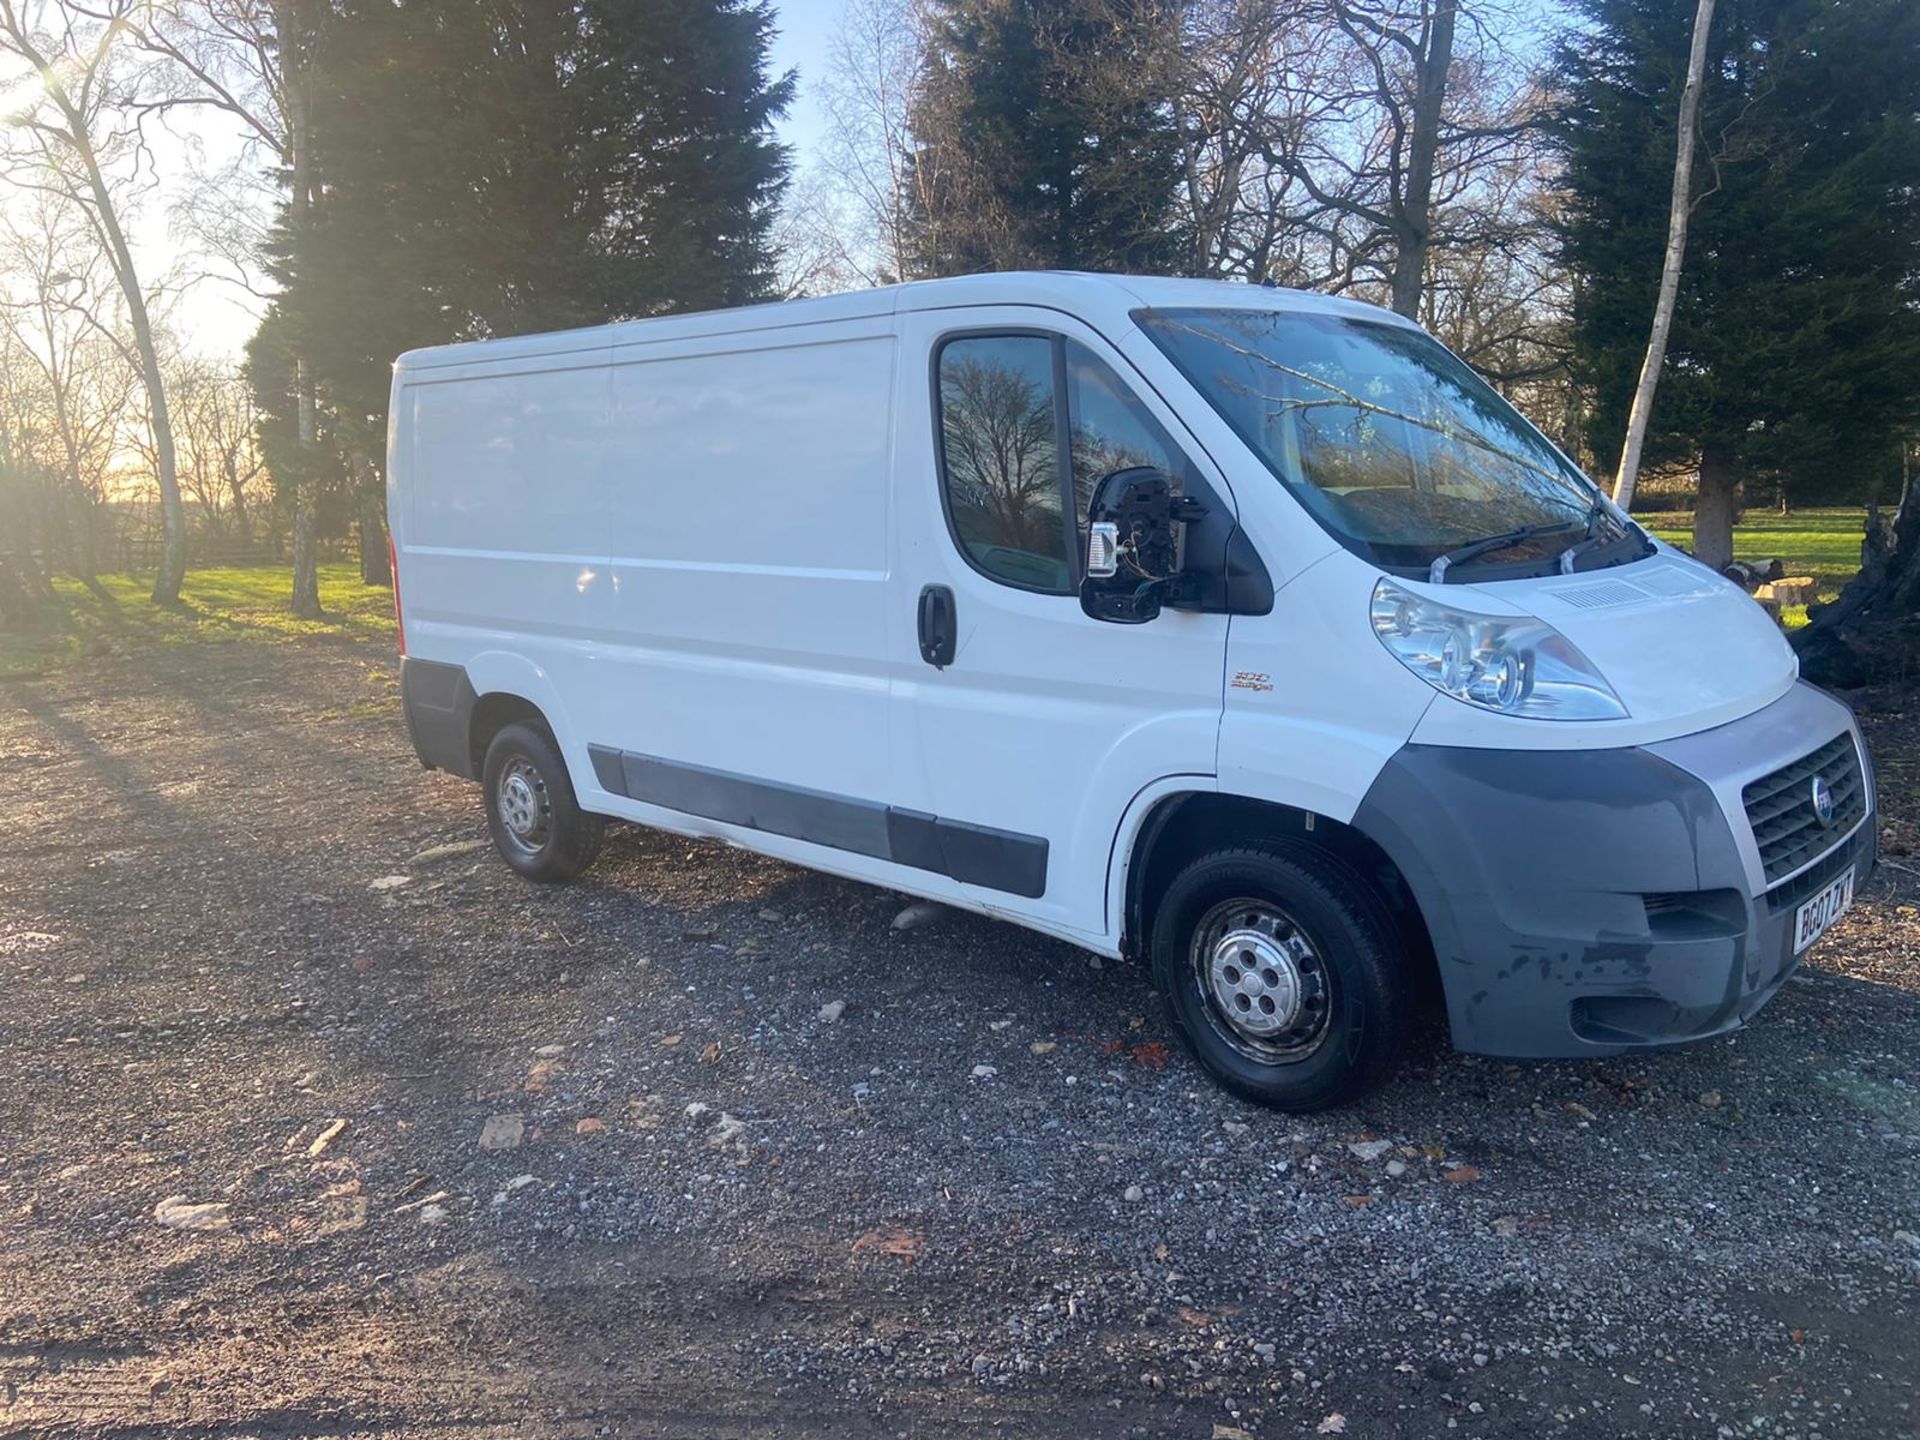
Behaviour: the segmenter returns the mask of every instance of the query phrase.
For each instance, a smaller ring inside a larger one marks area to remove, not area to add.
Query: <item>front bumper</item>
[[[1592,1056],[1694,1041],[1734,1030],[1768,1001],[1796,965],[1792,928],[1796,908],[1852,865],[1861,883],[1874,864],[1877,821],[1870,766],[1850,710],[1811,686],[1798,685],[1780,700],[1743,719],[1668,743],[1623,749],[1558,752],[1407,746],[1382,770],[1353,821],[1396,863],[1425,919],[1443,982],[1454,1044],[1467,1052],[1516,1057]],[[1770,883],[1741,799],[1743,788],[1844,733],[1858,744],[1866,802],[1864,815],[1805,867]]]

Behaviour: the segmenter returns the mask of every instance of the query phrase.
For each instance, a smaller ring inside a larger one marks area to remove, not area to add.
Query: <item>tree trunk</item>
[[[72,103],[58,79],[47,79],[48,91],[65,116],[71,142],[82,163],[115,274],[125,299],[141,376],[147,396],[155,448],[155,479],[160,492],[163,527],[162,559],[150,597],[156,604],[177,606],[187,562],[187,524],[177,471],[176,449],[163,376],[146,301],[134,261],[94,149],[86,118]]]
[[[98,562],[93,503],[83,478],[69,395],[69,379],[58,362],[57,351],[47,369],[56,426],[61,440],[65,462],[59,519],[66,531],[65,555],[72,574],[103,602],[111,603],[111,596],[98,579]],[[39,308],[48,334],[54,333],[51,309],[44,290]]]
[[[18,536],[18,547],[13,554],[13,561],[29,591],[37,600],[52,603],[57,601],[58,596],[44,567],[37,556],[32,533],[25,533]],[[39,532],[43,547],[48,540],[44,506],[36,506],[39,523],[31,528]]]
[[[22,574],[8,554],[0,551],[0,630],[20,633],[34,628],[38,617],[38,609]]]
[[[292,612],[299,618],[314,619],[322,616],[317,580],[314,449],[317,437],[317,403],[311,369],[304,354],[295,354],[297,434],[300,456],[293,498]],[[291,182],[289,225],[296,248],[305,243],[311,199],[310,115],[305,68],[305,35],[300,21],[298,0],[279,0],[275,8],[276,28],[280,33],[284,85],[287,91]]]
[[[110,600],[110,595],[98,579],[98,538],[95,531],[93,501],[80,484],[68,487],[67,523],[69,528],[69,563],[75,577],[92,592],[104,600]]]
[[[1659,375],[1664,362],[1681,275],[1691,203],[1691,180],[1695,134],[1706,59],[1707,40],[1716,0],[1697,0],[1687,71],[1680,104],[1676,161],[1670,199],[1669,228],[1660,284],[1649,341],[1629,415],[1628,425],[1612,497],[1621,510],[1630,510]]]
[[[1424,288],[1426,251],[1432,227],[1431,203],[1440,127],[1451,65],[1458,0],[1437,0],[1424,54],[1417,60],[1412,132],[1409,143],[1406,188],[1399,210],[1400,230],[1392,280],[1392,310],[1416,321]]]
[[[245,494],[245,482],[239,477],[237,464],[232,454],[228,453],[223,460],[223,471],[229,493],[235,532],[242,547],[250,551],[253,543],[250,514]]]
[[[295,616],[307,619],[320,618],[323,613],[318,595],[317,570],[316,518],[313,490],[317,480],[311,463],[315,434],[315,401],[305,362],[296,361],[296,383],[298,387],[300,459],[293,500],[292,579],[291,609]]]
[[[359,496],[360,572],[362,583],[373,586],[391,587],[393,579],[386,529],[384,493],[378,485],[374,467],[362,457],[356,463]]]
[[[1693,524],[1693,550],[1696,558],[1717,571],[1724,570],[1733,561],[1733,530],[1738,511],[1738,473],[1731,455],[1717,443],[1702,447]]]
[[[302,475],[296,495],[292,525],[292,613],[299,618],[316,619],[324,615],[319,599],[317,579],[317,549],[314,511],[306,492],[312,477]]]

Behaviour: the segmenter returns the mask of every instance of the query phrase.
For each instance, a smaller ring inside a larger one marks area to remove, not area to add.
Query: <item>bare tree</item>
[[[1187,9],[1178,108],[1181,140],[1182,198],[1190,247],[1190,269],[1205,276],[1263,280],[1283,275],[1296,280],[1327,268],[1307,255],[1333,238],[1313,224],[1290,164],[1308,133],[1329,122],[1331,49],[1321,43],[1298,0],[1193,0]]]
[[[249,155],[265,154],[289,181],[285,193],[291,228],[299,234],[313,197],[309,100],[305,76],[313,0],[177,0],[176,4],[146,10],[136,38],[142,50],[162,61],[171,76],[166,107],[192,106],[219,110],[237,121]],[[315,499],[308,465],[291,479],[293,550],[292,611],[303,618],[319,617]],[[220,211],[222,223],[203,232],[213,252],[253,294],[263,293],[263,258],[256,247],[266,238],[261,209],[243,205]],[[311,451],[317,440],[317,399],[308,361],[295,355],[297,439],[302,451]]]
[[[9,312],[9,324],[0,330],[0,510],[9,520],[0,530],[0,548],[11,577],[3,583],[50,601],[55,595],[42,563],[63,565],[78,577],[83,567],[68,539],[71,522],[77,511],[87,522],[90,539],[94,505],[74,490],[53,422],[52,390],[42,358],[22,342],[17,332],[18,312]],[[16,628],[30,628],[36,618],[15,604],[8,623]],[[84,581],[103,594],[96,577]]]
[[[1579,448],[1583,395],[1572,372],[1571,283],[1550,244],[1551,221],[1557,201],[1549,159],[1542,147],[1528,145],[1483,170],[1464,196],[1439,208],[1435,229],[1449,240],[1429,250],[1422,322],[1572,453]],[[1475,213],[1463,221],[1455,207],[1470,207]],[[1450,238],[1471,234],[1471,244]]]
[[[21,472],[58,477],[58,502],[46,517],[73,574],[104,600],[110,598],[99,581],[98,524],[114,490],[116,458],[138,431],[138,365],[118,311],[102,309],[102,300],[113,293],[111,268],[79,213],[58,196],[42,194],[29,205],[13,208],[0,223],[0,337],[5,340],[8,458]]]
[[[1423,286],[1426,251],[1431,236],[1432,200],[1443,110],[1453,59],[1458,0],[1434,0],[1430,10],[1422,3],[1418,30],[1395,30],[1386,20],[1374,21],[1359,5],[1337,4],[1335,9],[1343,28],[1359,40],[1363,26],[1370,39],[1402,46],[1408,57],[1412,75],[1410,119],[1405,131],[1403,184],[1386,188],[1396,251],[1391,281],[1392,305],[1397,314],[1417,318]],[[1383,82],[1380,95],[1393,112],[1395,139],[1400,139],[1401,119],[1391,100],[1391,87]],[[1397,142],[1392,152],[1399,170],[1402,148]],[[1368,51],[1377,64],[1378,50]]]
[[[130,171],[140,164],[143,145],[138,131],[139,77],[125,62],[124,44],[138,0],[107,0],[97,10],[66,0],[0,0],[0,52],[26,64],[34,79],[22,109],[15,114],[7,180],[19,187],[56,195],[83,215],[106,257],[124,299],[132,347],[146,395],[164,523],[164,550],[152,593],[156,603],[177,605],[187,559],[186,521],[177,478],[175,444],[147,295],[126,236],[122,213]]]
[[[1378,296],[1403,314],[1420,318],[1436,254],[1508,244],[1515,213],[1500,206],[1501,178],[1527,149],[1536,97],[1530,74],[1492,35],[1492,0],[1378,0],[1199,0],[1188,12],[1189,77],[1180,104],[1189,141],[1186,192],[1196,240],[1196,269]]]
[[[174,406],[180,453],[180,476],[183,490],[199,519],[203,538],[214,541],[231,540],[246,548],[253,540],[255,490],[265,467],[257,437],[251,391],[244,378],[226,363],[179,353],[168,355],[167,370]]]
[[[847,213],[850,201],[836,177],[815,167],[803,171],[787,189],[770,239],[777,257],[780,298],[791,299],[843,292],[883,282],[891,277],[875,269],[874,252],[861,223]]]
[[[1686,76],[1679,107],[1677,148],[1670,202],[1669,224],[1660,285],[1648,345],[1630,410],[1627,431],[1613,490],[1614,502],[1624,509],[1631,506],[1660,371],[1663,365],[1683,266],[1688,221],[1692,207],[1692,166],[1707,47],[1715,0],[1697,0]],[[1732,504],[1732,484],[1720,483],[1709,494],[1709,481],[1721,481],[1719,474],[1708,475],[1709,458],[1703,455],[1699,505]],[[1732,561],[1730,547],[1725,555],[1701,556],[1718,568]],[[1731,515],[1723,525],[1705,527],[1708,533],[1731,532]],[[1696,511],[1696,549],[1700,542],[1702,528]]]
[[[909,121],[912,98],[921,74],[925,21],[919,0],[849,0],[830,55],[820,100],[828,123],[821,161],[859,218],[851,238],[841,231],[842,261],[868,285],[914,278],[913,217],[927,208],[916,204],[915,189],[924,176],[915,163]]]

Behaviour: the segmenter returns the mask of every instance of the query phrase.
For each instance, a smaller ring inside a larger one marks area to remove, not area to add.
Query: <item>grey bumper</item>
[[[408,732],[423,767],[443,770],[471,779],[478,777],[468,738],[477,696],[463,666],[406,657],[401,658],[401,691]]]
[[[1407,746],[1382,771],[1353,820],[1400,868],[1428,926],[1443,982],[1454,1044],[1467,1052],[1520,1057],[1599,1055],[1702,1039],[1734,1029],[1768,1001],[1797,963],[1792,930],[1796,908],[1852,865],[1863,882],[1875,859],[1876,810],[1869,764],[1850,710],[1810,686],[1798,685],[1773,705],[1728,725],[1648,747],[1554,752]],[[1858,746],[1866,810],[1796,871],[1768,880],[1742,791],[1844,733]]]

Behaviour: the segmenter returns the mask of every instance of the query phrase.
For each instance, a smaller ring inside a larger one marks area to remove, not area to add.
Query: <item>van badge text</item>
[[[1269,673],[1241,671],[1236,672],[1231,683],[1232,687],[1259,692],[1271,692],[1273,687]]]

